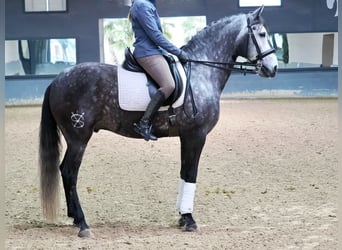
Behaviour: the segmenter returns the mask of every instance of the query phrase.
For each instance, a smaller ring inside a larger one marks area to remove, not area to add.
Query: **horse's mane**
[[[217,27],[226,27],[230,24],[235,21],[243,15],[246,15],[244,14],[236,14],[238,15],[227,16],[220,19],[212,22],[194,35],[188,42],[188,43],[183,46],[184,48],[187,47],[191,47],[196,44],[204,38],[207,37],[211,30],[216,28]]]
[[[207,35],[214,29],[231,29],[230,24],[238,20],[243,20],[243,18],[247,15],[242,13],[241,13],[236,15],[228,16],[224,17],[216,21],[211,22],[211,23],[195,34],[188,42],[188,43],[183,46],[183,48],[187,48],[195,46],[197,44],[205,38],[211,35]],[[259,17],[258,23],[265,25],[264,19],[260,16]]]

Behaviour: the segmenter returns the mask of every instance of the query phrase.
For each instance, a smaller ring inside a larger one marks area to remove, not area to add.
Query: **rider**
[[[163,103],[172,93],[175,87],[175,83],[168,64],[163,55],[166,51],[178,57],[180,61],[184,62],[188,60],[188,56],[186,52],[180,49],[167,40],[163,34],[159,15],[156,8],[156,0],[132,0],[132,5],[129,12],[128,17],[131,22],[135,38],[134,46],[135,48],[133,54],[139,64],[156,82],[159,86],[159,89],[151,99],[144,114],[138,123],[134,123],[134,130],[143,137],[146,141],[151,140],[157,140],[157,137],[150,133],[152,126],[151,123],[153,117]]]

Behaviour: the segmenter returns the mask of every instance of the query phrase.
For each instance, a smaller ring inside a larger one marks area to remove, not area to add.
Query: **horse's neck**
[[[237,15],[235,16],[223,18],[216,22],[211,25],[200,32],[186,46],[191,52],[197,60],[218,61],[222,62],[227,61],[231,59],[235,52],[238,37],[240,33],[242,28],[246,25],[246,20],[244,19],[244,15]]]
[[[240,33],[242,29],[246,24],[245,15],[236,15],[238,16],[227,17],[220,20],[206,28],[195,36],[185,47],[191,54],[195,60],[222,62],[235,62],[235,54]],[[217,84],[217,90],[221,93],[230,75],[230,70],[218,70],[208,66],[208,70],[213,71],[210,75],[213,84]]]

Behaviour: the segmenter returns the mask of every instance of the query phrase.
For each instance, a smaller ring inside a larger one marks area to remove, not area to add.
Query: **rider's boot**
[[[152,126],[151,123],[153,117],[158,110],[166,99],[164,93],[159,90],[158,90],[151,100],[147,107],[147,108],[143,116],[138,123],[134,123],[134,131],[141,135],[146,141],[151,140],[157,140],[157,137],[152,134],[151,133]]]

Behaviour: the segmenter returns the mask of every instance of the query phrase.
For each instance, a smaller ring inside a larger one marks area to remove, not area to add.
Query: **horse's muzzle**
[[[268,67],[264,65],[262,65],[259,70],[258,73],[260,76],[265,77],[275,77],[276,75],[278,66],[277,65],[271,66],[273,67]]]

